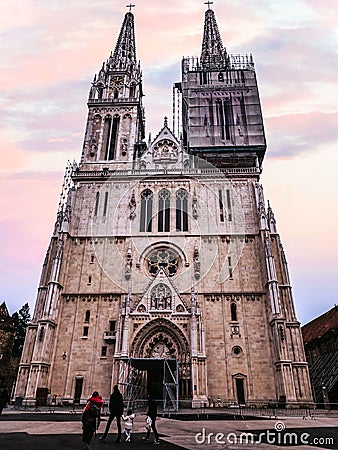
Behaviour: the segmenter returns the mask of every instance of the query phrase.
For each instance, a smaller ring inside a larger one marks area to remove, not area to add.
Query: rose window
[[[171,249],[165,248],[158,248],[150,253],[147,259],[147,264],[149,273],[153,276],[156,276],[160,269],[163,268],[170,277],[175,275],[177,273],[179,265],[179,257],[176,252]]]

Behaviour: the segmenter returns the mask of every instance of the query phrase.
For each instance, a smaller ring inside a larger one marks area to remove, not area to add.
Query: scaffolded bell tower
[[[262,115],[252,55],[229,55],[222,43],[214,12],[209,6],[205,16],[201,58],[184,58],[182,62],[182,80],[174,85],[175,113],[172,131],[166,118],[156,137],[145,143],[145,121],[142,103],[142,73],[136,55],[133,14],[129,11],[125,16],[115,49],[94,78],[88,98],[88,116],[81,162],[68,166],[55,227],[44,263],[32,322],[29,326],[14,394],[34,403],[37,397],[77,403],[85,400],[95,387],[107,398],[114,383],[119,383],[127,399],[143,397],[149,392],[169,408],[176,408],[184,399],[195,407],[219,397],[225,402],[258,404],[285,399],[288,403],[303,404],[312,401],[308,372],[299,325],[295,315],[287,263],[271,206],[266,206],[262,187],[259,182],[266,146]]]

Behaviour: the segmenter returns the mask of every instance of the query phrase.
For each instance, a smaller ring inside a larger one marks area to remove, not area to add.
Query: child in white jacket
[[[125,423],[124,424],[124,433],[126,438],[125,441],[130,441],[133,427],[133,422],[135,418],[135,414],[132,411],[132,409],[128,409],[127,414],[128,415],[122,415],[122,418]]]

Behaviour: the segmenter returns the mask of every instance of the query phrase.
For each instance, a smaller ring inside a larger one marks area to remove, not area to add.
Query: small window
[[[224,222],[224,212],[223,199],[222,190],[219,190],[219,200],[220,216],[220,221],[223,222]]]
[[[108,200],[108,192],[105,192],[104,206],[103,215],[104,216],[106,216],[107,212]]]
[[[88,323],[89,323],[90,319],[90,310],[87,310],[85,316],[85,322]]]
[[[232,279],[233,277],[233,271],[231,259],[231,256],[228,256],[228,260],[229,272],[229,278]]]
[[[222,72],[219,72],[218,77],[218,81],[220,82],[224,82],[224,76]]]
[[[91,255],[90,263],[93,264],[95,259],[95,256],[93,255]]]
[[[228,213],[228,221],[231,222],[232,220],[231,203],[230,190],[226,190],[227,203]]]
[[[232,350],[234,355],[236,356],[240,356],[242,353],[242,348],[238,346],[234,346]]]
[[[88,277],[88,284],[89,286],[92,282],[92,277],[90,274]]]
[[[116,321],[109,321],[109,331],[111,332],[115,332],[116,330]]]
[[[135,96],[136,88],[135,84],[132,84],[130,87],[129,94],[129,98],[134,98]]]
[[[231,316],[231,321],[237,321],[237,307],[236,303],[232,303],[230,304]]]
[[[89,328],[88,326],[84,326],[83,329],[83,337],[88,337],[89,332]]]
[[[97,192],[96,195],[95,205],[94,212],[94,216],[97,216],[98,212],[99,202],[99,192]]]
[[[101,351],[101,357],[106,357],[107,355],[107,346],[102,346]]]

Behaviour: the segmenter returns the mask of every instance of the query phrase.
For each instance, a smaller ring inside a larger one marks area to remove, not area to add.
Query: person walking
[[[7,405],[9,401],[9,395],[7,389],[5,388],[0,395],[0,415],[2,414],[3,408],[5,408]]]
[[[147,441],[149,440],[149,438],[151,430],[151,426],[152,422],[151,418],[147,415],[145,420],[146,424],[145,426],[146,430],[146,435],[141,439]]]
[[[85,408],[82,415],[82,429],[83,427],[82,441],[84,445],[84,450],[91,450],[90,442],[94,434],[98,428],[100,423],[100,414],[103,403],[102,398],[97,391],[94,391],[92,395],[88,400]]]
[[[108,434],[111,423],[116,418],[118,434],[115,442],[121,442],[121,419],[123,412],[123,397],[116,384],[115,386],[114,384],[113,391],[110,396],[109,403],[109,416],[104,433],[100,438],[100,440],[104,441]]]
[[[133,422],[135,418],[135,414],[133,413],[132,409],[128,409],[127,413],[126,415],[122,415],[122,418],[125,423],[124,424],[124,428],[125,440],[126,442],[130,442],[131,439],[131,435],[133,427]]]
[[[157,404],[155,400],[149,395],[148,396],[148,407],[147,416],[150,418],[151,422],[151,428],[153,432],[155,437],[154,444],[160,444],[159,437],[156,427],[157,409]],[[146,436],[143,437],[143,440],[149,441],[150,431],[150,427],[148,428],[147,426],[147,431]]]

